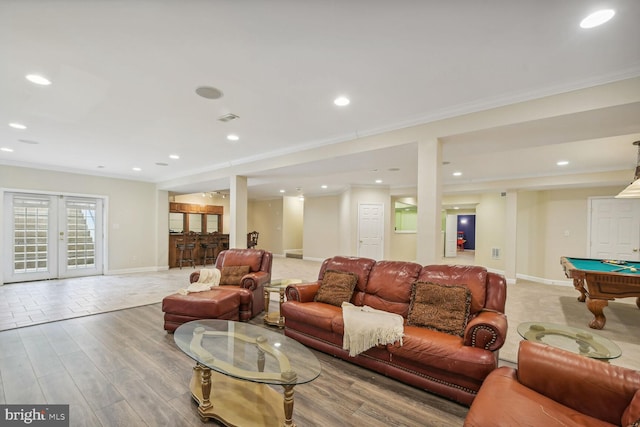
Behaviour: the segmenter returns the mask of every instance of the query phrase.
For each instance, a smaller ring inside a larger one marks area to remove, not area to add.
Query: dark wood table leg
[[[593,329],[603,329],[606,322],[606,318],[603,313],[603,309],[608,305],[608,300],[602,299],[593,299],[587,296],[586,303],[588,308],[595,316],[593,320],[589,323],[589,327]]]
[[[582,278],[574,278],[573,281],[574,288],[580,292],[580,296],[578,297],[578,301],[583,302],[585,302],[586,298],[586,291],[584,287],[584,279]]]

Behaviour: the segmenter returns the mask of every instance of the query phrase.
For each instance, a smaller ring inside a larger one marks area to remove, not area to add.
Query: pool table
[[[608,301],[616,298],[631,297],[636,297],[636,304],[640,309],[640,262],[634,261],[616,261],[610,262],[606,260],[568,257],[562,256],[561,264],[567,277],[573,279],[574,286],[580,293],[578,300],[582,302],[586,301],[588,309],[594,314],[594,318],[588,325],[594,329],[601,329],[605,326],[606,318],[603,313],[603,309],[608,305]]]

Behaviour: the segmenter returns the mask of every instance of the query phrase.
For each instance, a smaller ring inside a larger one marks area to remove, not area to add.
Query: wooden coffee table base
[[[275,390],[265,384],[235,379],[211,370],[203,365],[197,364],[193,369],[193,373],[190,385],[192,396],[198,404],[198,411],[203,421],[214,419],[230,427],[251,426],[296,427],[292,420],[293,406],[293,385],[284,386],[285,390],[284,397]]]

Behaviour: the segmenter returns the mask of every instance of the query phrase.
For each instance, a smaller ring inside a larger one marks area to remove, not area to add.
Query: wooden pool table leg
[[[588,308],[595,316],[593,320],[589,323],[589,327],[593,329],[603,329],[606,322],[606,318],[603,313],[603,309],[608,305],[608,300],[602,299],[592,299],[587,296],[586,303]]]
[[[574,278],[573,281],[574,288],[580,292],[580,296],[578,297],[578,301],[583,302],[585,302],[586,298],[586,291],[584,287],[584,278]]]

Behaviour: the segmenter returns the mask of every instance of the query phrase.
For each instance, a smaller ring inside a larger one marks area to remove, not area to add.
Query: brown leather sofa
[[[640,426],[640,372],[593,359],[535,342],[522,341],[519,348],[517,369],[502,366],[491,373],[485,380],[465,419],[464,427],[491,427],[532,426],[548,427],[561,426]]]
[[[219,253],[216,259],[215,267],[224,272],[226,267],[239,267],[248,266],[249,272],[241,277],[238,284],[230,284],[225,282],[225,275],[223,274],[219,285],[208,291],[191,293],[184,295],[177,293],[163,298],[162,309],[164,313],[164,328],[168,331],[173,331],[181,324],[189,321],[210,318],[247,321],[264,311],[264,285],[270,283],[273,253],[260,249],[228,249]],[[190,274],[190,282],[194,284],[199,278],[200,272],[196,271]]]
[[[507,331],[507,320],[504,313],[506,298],[506,282],[503,276],[488,272],[484,267],[432,265],[424,267],[416,263],[397,261],[379,261],[363,258],[337,256],[322,262],[317,282],[291,285],[286,289],[287,301],[282,304],[282,312],[285,319],[285,334],[308,346],[341,358],[417,387],[433,392],[463,404],[470,405],[485,378],[497,367],[499,350],[505,342]],[[328,269],[357,274],[358,280],[350,302],[357,306],[366,306],[402,315],[405,319],[403,344],[378,345],[352,358],[342,346],[344,327],[341,307],[313,300]],[[463,285],[471,291],[471,304],[469,320],[462,336],[457,336],[424,327],[407,325],[406,319],[410,309],[412,286],[417,281],[437,283],[443,285]]]

